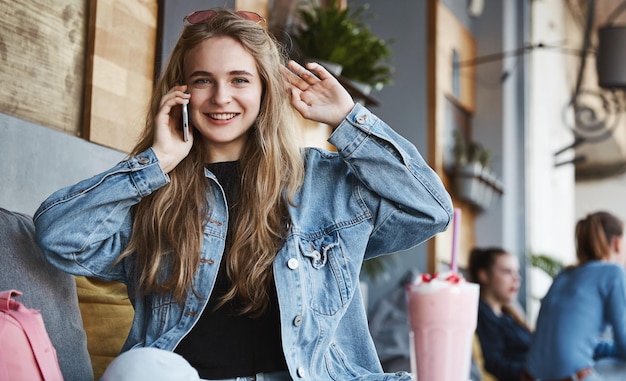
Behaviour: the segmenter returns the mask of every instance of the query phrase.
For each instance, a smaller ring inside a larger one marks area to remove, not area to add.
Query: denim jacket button
[[[367,115],[360,115],[356,117],[356,121],[360,124],[364,124],[365,123],[367,119]]]
[[[304,367],[299,367],[297,370],[297,375],[302,378],[306,377],[305,376],[305,371]]]
[[[315,260],[319,260],[321,259],[321,255],[319,251],[315,250],[314,249],[311,253],[311,254]]]
[[[297,315],[294,319],[293,322],[294,326],[298,327],[299,326],[302,324],[303,318],[301,315]]]
[[[142,165],[150,164],[148,163],[150,162],[149,158],[142,156],[138,158],[138,163]]]
[[[288,260],[287,265],[290,269],[294,270],[298,268],[299,264],[298,260],[296,258],[292,258]]]

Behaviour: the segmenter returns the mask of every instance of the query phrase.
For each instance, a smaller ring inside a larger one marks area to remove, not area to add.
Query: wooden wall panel
[[[436,52],[437,66],[437,76],[440,92],[447,96],[453,97],[460,106],[471,113],[475,111],[475,67],[472,65],[464,65],[459,68],[460,93],[457,97],[453,93],[453,64],[452,53],[455,49],[458,53],[458,58],[460,62],[466,62],[475,58],[476,47],[474,39],[472,35],[456,17],[445,4],[439,2],[438,20],[436,28],[437,44]]]
[[[428,84],[427,88],[429,104],[428,114],[429,142],[429,162],[442,179],[446,187],[452,195],[454,206],[461,209],[462,213],[458,246],[458,264],[460,268],[466,267],[469,250],[475,245],[474,225],[476,214],[467,204],[455,199],[451,180],[444,169],[444,151],[450,136],[446,134],[446,103],[448,98],[471,115],[475,109],[475,70],[473,66],[463,66],[460,70],[460,92],[458,96],[454,96],[452,77],[452,51],[457,50],[461,62],[475,58],[476,50],[474,38],[441,0],[428,0]],[[429,241],[428,271],[432,273],[439,270],[442,263],[449,263],[452,247],[452,228]]]
[[[242,10],[256,12],[267,20],[269,20],[269,7],[268,0],[236,0],[235,5],[235,10]]]
[[[157,0],[90,0],[89,33],[89,48],[87,56],[84,131],[84,137],[93,142],[127,152],[135,145],[139,133],[143,127],[153,86],[158,10]]]
[[[2,13],[0,24],[0,80],[3,89],[0,93],[0,112],[15,117],[74,134],[80,134],[84,70],[86,2],[80,0],[45,1],[41,0],[19,1],[0,0],[0,9]]]

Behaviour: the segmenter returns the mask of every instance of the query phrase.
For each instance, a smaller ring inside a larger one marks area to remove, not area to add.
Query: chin
[[[517,297],[517,293],[514,293],[510,295],[508,299],[507,303],[510,304],[515,302]]]

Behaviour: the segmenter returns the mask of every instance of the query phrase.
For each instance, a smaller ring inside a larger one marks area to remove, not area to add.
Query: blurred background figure
[[[624,269],[626,254],[626,247],[623,237],[623,221],[608,212],[600,211],[589,215],[577,222],[575,233],[578,264],[567,268],[559,273],[542,302],[537,321],[536,330],[528,356],[527,369],[529,374],[528,379],[580,380],[589,381],[601,380],[605,381],[626,379],[626,274]],[[607,338],[607,329],[610,334]]]
[[[523,318],[517,303],[517,293],[520,287],[521,279],[519,272],[519,262],[517,257],[501,248],[472,248],[469,259],[468,277],[470,281],[480,285],[480,297],[478,315],[477,334],[482,352],[484,369],[487,373],[484,378],[492,376],[501,381],[520,381],[523,372],[526,356],[531,340],[531,333]]]

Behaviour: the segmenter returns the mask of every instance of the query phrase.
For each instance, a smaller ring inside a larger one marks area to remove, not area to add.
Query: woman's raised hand
[[[182,127],[182,109],[181,105],[189,103],[190,94],[185,93],[187,86],[183,85],[174,87],[162,97],[159,110],[155,117],[153,149],[159,160],[160,166],[165,173],[169,173],[173,169],[189,154],[193,143],[193,134],[190,130],[188,141],[184,141]]]
[[[291,86],[291,102],[293,106],[304,118],[327,124],[333,127],[337,127],[348,114],[354,106],[354,102],[352,98],[345,88],[321,65],[317,63],[309,63],[304,67],[294,61],[289,61],[284,73]]]

